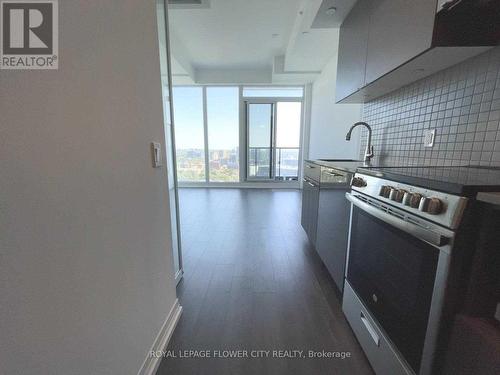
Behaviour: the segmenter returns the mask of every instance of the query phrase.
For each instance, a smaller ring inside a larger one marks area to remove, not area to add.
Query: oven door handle
[[[444,235],[433,230],[422,227],[385,212],[361,200],[351,193],[346,193],[346,198],[354,205],[366,212],[392,226],[420,239],[436,247],[441,247],[449,243],[449,242],[454,236],[453,232],[447,230],[447,235]]]

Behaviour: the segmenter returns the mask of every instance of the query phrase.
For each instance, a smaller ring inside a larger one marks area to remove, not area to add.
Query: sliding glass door
[[[247,137],[248,141],[247,156],[247,180],[271,180],[273,177],[273,161],[274,125],[274,103],[247,103]]]
[[[158,37],[160,56],[160,69],[161,75],[157,79],[161,79],[165,144],[166,177],[167,181],[169,201],[170,225],[171,241],[175,279],[177,283],[181,280],[183,273],[181,241],[177,177],[175,145],[174,123],[172,113],[172,86],[171,77],[170,54],[168,35],[168,9],[166,0],[156,0],[157,12],[157,19]]]
[[[302,101],[277,101],[261,102],[254,100],[246,100],[247,155],[247,181],[297,181],[299,172],[300,142],[302,107]]]

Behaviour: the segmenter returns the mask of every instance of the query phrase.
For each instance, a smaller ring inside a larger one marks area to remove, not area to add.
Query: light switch
[[[156,168],[160,167],[164,164],[162,164],[161,148],[161,144],[157,142],[152,142],[151,145],[152,154],[153,162],[153,167]]]

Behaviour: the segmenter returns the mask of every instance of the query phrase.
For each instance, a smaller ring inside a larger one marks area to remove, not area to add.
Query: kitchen
[[[298,174],[302,188],[300,221],[313,252],[309,257],[318,257],[320,266],[330,285],[329,304],[338,304],[374,372],[378,374],[474,374],[493,373],[499,362],[498,345],[490,342],[498,340],[498,256],[494,250],[497,237],[490,221],[500,219],[495,201],[500,187],[500,151],[498,147],[500,112],[499,70],[500,11],[497,5],[487,1],[431,1],[419,2],[359,0],[343,13],[338,36],[338,60],[327,78],[317,78],[312,87],[312,105],[308,110],[308,88],[304,91],[305,121],[309,125],[303,127],[303,167]],[[181,205],[201,206],[194,190],[181,190]],[[174,9],[172,18],[174,32],[187,33],[178,24],[184,15]],[[330,8],[337,6],[336,2],[323,1],[314,21]],[[251,117],[251,109],[244,94],[240,101]],[[213,184],[208,177],[204,187],[222,187]],[[279,287],[269,287],[263,291],[281,292]],[[162,366],[182,372],[183,367],[169,367],[165,362]],[[481,297],[475,296],[479,284],[482,289]],[[196,184],[185,184],[180,186],[194,188]],[[270,278],[267,285],[278,280]]]
[[[354,6],[341,27],[337,79],[337,102],[364,102],[363,121],[352,125],[345,138],[349,141],[354,127],[365,127],[359,161],[326,160],[307,160],[305,164],[302,215],[302,224],[342,295],[342,309],[376,374],[494,374],[499,365],[499,263],[497,230],[499,222],[496,197],[500,181],[498,137],[499,102],[500,94],[496,89],[500,59],[498,48],[482,54],[484,46],[498,44],[499,29],[492,23],[499,10],[477,2],[441,2],[435,14],[432,2],[416,2],[403,8],[389,7],[401,2],[387,2],[380,6],[361,1]]]
[[[496,0],[175,0],[81,2],[77,0],[0,1],[0,53],[27,57],[23,47],[57,57],[57,65],[35,70],[4,65],[0,58],[1,167],[3,179],[0,191],[0,374],[233,374],[496,375],[500,367],[500,5]]]

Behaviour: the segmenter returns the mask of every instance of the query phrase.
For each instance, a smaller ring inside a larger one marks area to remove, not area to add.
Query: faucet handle
[[[374,156],[374,147],[372,144],[370,147],[369,154],[367,156],[371,158],[372,157]]]

